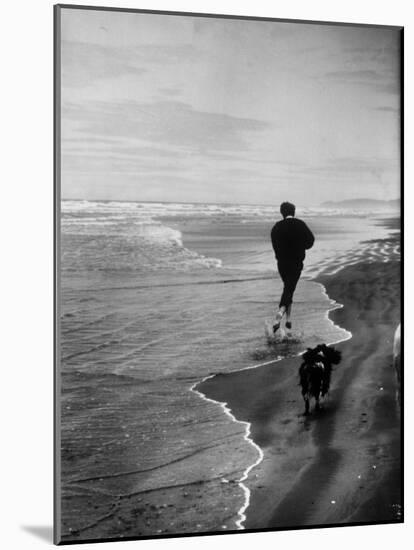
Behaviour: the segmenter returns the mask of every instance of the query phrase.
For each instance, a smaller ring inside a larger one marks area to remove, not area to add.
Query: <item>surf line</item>
[[[329,315],[331,311],[334,311],[338,309],[343,309],[344,305],[337,302],[331,298],[330,298],[324,285],[316,280],[311,281],[314,282],[321,287],[322,293],[330,302],[331,307],[325,311],[325,319],[333,326],[345,332],[346,333],[344,337],[334,341],[327,344],[332,345],[340,343],[348,340],[352,338],[352,332],[338,325],[331,319]]]
[[[244,530],[244,525],[243,524],[246,519],[245,512],[250,503],[251,490],[242,482],[246,481],[251,470],[261,463],[264,457],[264,454],[262,450],[254,441],[251,437],[251,423],[237,419],[232,413],[226,402],[217,401],[208,397],[196,388],[208,379],[214,378],[217,374],[212,374],[205,377],[191,386],[190,390],[194,392],[204,400],[216,404],[220,405],[224,412],[233,422],[245,425],[245,431],[243,439],[253,447],[254,447],[258,454],[258,458],[244,470],[242,476],[237,480],[238,486],[242,489],[244,496],[244,500],[243,504],[237,513],[239,519],[235,523],[239,530]],[[256,368],[274,363],[279,361],[283,358],[281,356],[266,362],[247,367],[241,370]]]
[[[237,480],[238,485],[242,490],[244,494],[244,502],[237,514],[239,518],[235,523],[240,531],[245,529],[243,524],[246,519],[246,511],[249,506],[250,502],[251,491],[243,482],[247,480],[248,476],[252,469],[259,465],[264,460],[264,454],[262,450],[254,441],[251,436],[251,423],[237,419],[232,413],[226,402],[222,402],[209,398],[196,388],[207,380],[215,377],[216,373],[205,377],[191,386],[190,389],[205,401],[211,402],[220,406],[224,412],[233,422],[245,425],[245,433],[243,439],[256,449],[258,453],[258,457],[256,461],[245,469],[239,480]],[[344,305],[332,300],[327,293],[326,289],[322,283],[312,280],[315,283],[321,287],[322,292],[328,299],[332,307],[328,308],[325,312],[325,319],[331,323],[334,327],[338,328],[347,334],[343,337],[328,343],[328,345],[334,345],[352,338],[352,333],[336,324],[329,316],[330,312],[344,307]],[[279,362],[285,357],[279,356],[271,360],[248,366],[233,372],[238,372],[257,368]],[[296,354],[297,357],[301,356],[305,350]]]

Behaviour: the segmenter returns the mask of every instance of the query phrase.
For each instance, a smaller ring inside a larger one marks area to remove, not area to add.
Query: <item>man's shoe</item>
[[[273,333],[275,334],[280,327],[280,322],[278,322],[274,324],[273,327]]]

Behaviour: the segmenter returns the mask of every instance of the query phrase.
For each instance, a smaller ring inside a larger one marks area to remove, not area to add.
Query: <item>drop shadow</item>
[[[29,526],[25,525],[20,527],[21,529],[35,536],[40,539],[49,543],[53,543],[53,526]]]

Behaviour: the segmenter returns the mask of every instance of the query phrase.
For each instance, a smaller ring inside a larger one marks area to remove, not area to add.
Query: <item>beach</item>
[[[281,289],[269,243],[269,232],[274,216],[274,208],[215,205],[185,205],[72,201],[64,206],[62,241],[61,330],[61,539],[67,541],[157,536],[376,521],[400,521],[402,512],[399,482],[400,424],[392,359],[392,339],[400,314],[398,227],[391,217],[367,216],[355,230],[357,214],[318,210],[303,213],[319,240],[296,291],[293,336],[268,344],[264,322],[272,319]],[[322,411],[305,419],[297,376],[301,351],[320,342],[338,343],[344,359],[334,372],[330,395]]]
[[[361,262],[329,277],[320,278],[330,296],[344,306],[330,313],[334,322],[352,332],[352,338],[336,345],[343,353],[342,363],[335,368],[330,395],[322,410],[307,417],[302,417],[303,407],[297,372],[301,358],[293,357],[258,369],[229,374],[205,382],[199,389],[213,399],[226,402],[236,417],[251,422],[251,437],[263,451],[264,457],[247,484],[251,491],[245,529],[277,528],[335,524],[401,521],[400,417],[396,397],[396,380],[392,362],[392,346],[394,330],[400,320],[399,263],[367,263]]]

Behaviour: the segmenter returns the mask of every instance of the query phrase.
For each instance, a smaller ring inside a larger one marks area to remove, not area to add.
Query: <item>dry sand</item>
[[[352,338],[337,345],[343,354],[343,360],[333,374],[330,394],[321,411],[306,418],[302,416],[304,408],[297,377],[300,357],[291,357],[264,367],[217,376],[204,382],[198,389],[214,400],[227,403],[237,419],[250,422],[253,441],[264,451],[264,459],[250,474],[246,484],[252,493],[244,527],[251,530],[335,524],[402,521],[400,413],[396,397],[396,379],[392,364],[393,333],[400,320],[400,262],[392,261],[387,263],[361,262],[343,269],[338,274],[320,279],[330,297],[345,306],[330,313],[330,318],[338,325],[352,332]]]

